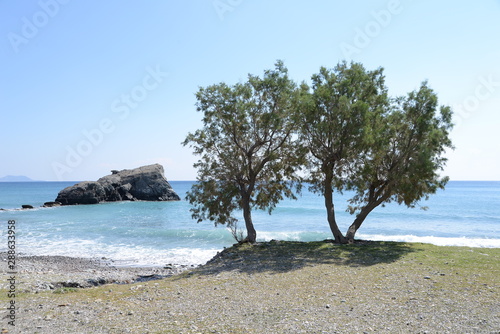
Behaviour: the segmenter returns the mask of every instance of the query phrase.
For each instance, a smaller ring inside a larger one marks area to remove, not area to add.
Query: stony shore
[[[120,268],[103,259],[80,259],[61,257],[27,257],[19,259],[15,302],[17,306],[15,330],[2,316],[3,333],[500,333],[500,249],[485,249],[435,246],[422,244],[364,242],[352,245],[337,245],[327,242],[270,242],[256,245],[233,246],[220,253],[205,265],[195,268],[170,265],[165,268]],[[10,302],[4,284],[0,302],[6,305]],[[3,265],[2,275],[7,273]]]
[[[36,293],[53,290],[60,288],[88,288],[108,284],[128,284],[152,280],[156,280],[172,276],[193,268],[193,266],[174,264],[168,264],[163,267],[138,267],[122,266],[116,265],[111,259],[95,259],[79,258],[60,256],[21,256],[17,258],[17,271],[19,279],[17,290],[23,293]],[[3,263],[7,263],[5,253],[0,253],[0,257]],[[6,288],[8,282],[4,281],[0,283],[0,289]]]

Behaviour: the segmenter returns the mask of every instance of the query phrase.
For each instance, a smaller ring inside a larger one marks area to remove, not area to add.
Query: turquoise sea
[[[1,182],[0,187],[0,208],[7,209],[0,212],[1,239],[0,250],[5,252],[7,243],[6,233],[8,220],[16,220],[17,252],[34,255],[57,255],[106,258],[114,260],[117,265],[131,266],[177,264],[203,264],[219,251],[235,242],[230,232],[223,226],[214,227],[210,222],[195,223],[189,211],[190,205],[184,200],[177,202],[122,202],[50,208],[40,208],[45,201],[53,201],[59,191],[76,182]],[[357,238],[361,239],[424,242],[440,245],[454,245],[476,247],[500,247],[500,182],[450,181],[446,188],[422,203],[428,210],[410,209],[394,204],[376,208],[368,217],[358,232]],[[269,240],[273,239],[310,241],[331,238],[322,197],[304,190],[298,201],[284,200],[271,216],[264,212],[254,211],[253,216],[259,240]],[[355,218],[344,211],[349,194],[335,194],[338,221],[343,233]],[[183,198],[194,182],[188,181],[171,181],[172,188]],[[22,204],[34,205],[35,209],[19,210]]]

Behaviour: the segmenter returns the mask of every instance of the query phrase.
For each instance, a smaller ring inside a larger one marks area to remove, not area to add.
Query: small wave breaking
[[[457,237],[446,237],[426,236],[404,235],[369,235],[359,234],[357,238],[378,241],[389,241],[404,242],[427,243],[439,246],[458,246],[480,248],[500,248],[500,239],[477,238]]]
[[[421,236],[409,235],[393,235],[371,234],[362,234],[360,233],[356,235],[356,239],[379,241],[413,242],[418,243],[427,243],[439,246],[457,246],[481,248],[500,248],[500,239],[456,237]],[[326,232],[284,231],[279,232],[262,232],[258,233],[258,241],[282,240],[289,241],[315,241],[319,240],[332,239],[332,235]]]

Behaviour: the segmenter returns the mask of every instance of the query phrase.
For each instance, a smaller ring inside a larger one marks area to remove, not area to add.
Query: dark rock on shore
[[[55,201],[59,202],[63,205],[88,204],[96,204],[101,202],[120,201],[133,201],[137,200],[152,201],[163,201],[180,200],[180,198],[171,187],[164,175],[164,171],[162,166],[158,164],[154,164],[130,170],[123,170],[119,171],[113,170],[111,175],[104,176],[96,181],[85,181],[66,188],[60,191]]]
[[[55,207],[60,206],[63,204],[60,202],[54,201],[52,202],[45,202],[42,207]]]
[[[22,209],[32,209],[35,208],[31,205],[24,204],[26,205],[22,205]]]

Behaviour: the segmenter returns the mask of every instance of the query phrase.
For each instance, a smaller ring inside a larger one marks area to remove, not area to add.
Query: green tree
[[[233,214],[235,210],[242,210],[247,234],[246,241],[254,243],[257,235],[253,224],[251,212],[252,208],[267,210],[270,214],[282,197],[295,198],[294,192],[300,190],[300,184],[295,173],[302,163],[294,142],[295,124],[292,118],[293,111],[297,108],[299,93],[296,85],[288,76],[286,67],[278,60],[274,70],[266,70],[262,78],[250,74],[246,83],[240,83],[230,86],[222,83],[199,89],[196,95],[197,101],[197,110],[203,112],[203,128],[189,134],[182,144],[191,146],[200,158],[194,166],[198,169],[197,181],[187,194],[187,199],[193,206],[191,210],[192,216],[199,221],[208,219],[216,224],[224,224],[234,228],[237,221]]]
[[[371,124],[378,114],[383,113],[388,105],[387,94],[381,69],[373,71],[366,71],[360,63],[339,63],[332,71],[322,67],[319,73],[312,76],[312,94],[307,98],[302,98],[302,107],[298,115],[301,131],[300,138],[309,151],[309,155],[307,165],[308,175],[306,179],[311,185],[310,190],[323,195],[327,214],[327,220],[336,242],[344,242],[345,239],[337,224],[333,196],[335,190],[341,191],[345,189],[359,158],[360,153],[368,146],[373,135],[373,128]]]
[[[390,100],[384,82],[383,70],[366,71],[360,63],[343,63],[332,70],[321,68],[320,73],[312,77],[312,92],[303,104],[301,120],[301,138],[309,150],[308,169],[308,180],[312,185],[309,189],[324,196],[328,222],[336,242],[345,242],[354,239],[355,234],[370,212],[377,207],[393,201],[413,208],[422,199],[444,187],[448,179],[438,175],[447,161],[443,156],[446,148],[452,147],[448,134],[451,127],[451,108],[444,106],[438,108],[437,96],[424,82],[418,91],[411,92],[407,96]],[[336,222],[333,195],[334,191],[353,191],[354,195],[349,201],[348,211],[357,216],[344,237]]]
[[[439,189],[444,189],[449,177],[440,177],[439,172],[443,170],[447,160],[443,155],[447,148],[453,148],[449,135],[452,125],[452,112],[449,106],[438,106],[438,99],[436,93],[424,81],[419,89],[395,100],[390,112],[376,123],[374,143],[365,154],[361,154],[354,174],[350,179],[346,188],[355,191],[355,195],[350,200],[349,212],[356,213],[356,218],[347,231],[346,238],[353,239],[357,231],[369,213],[379,205],[394,201],[409,207],[415,207],[422,198],[428,199],[430,194],[434,194]]]

